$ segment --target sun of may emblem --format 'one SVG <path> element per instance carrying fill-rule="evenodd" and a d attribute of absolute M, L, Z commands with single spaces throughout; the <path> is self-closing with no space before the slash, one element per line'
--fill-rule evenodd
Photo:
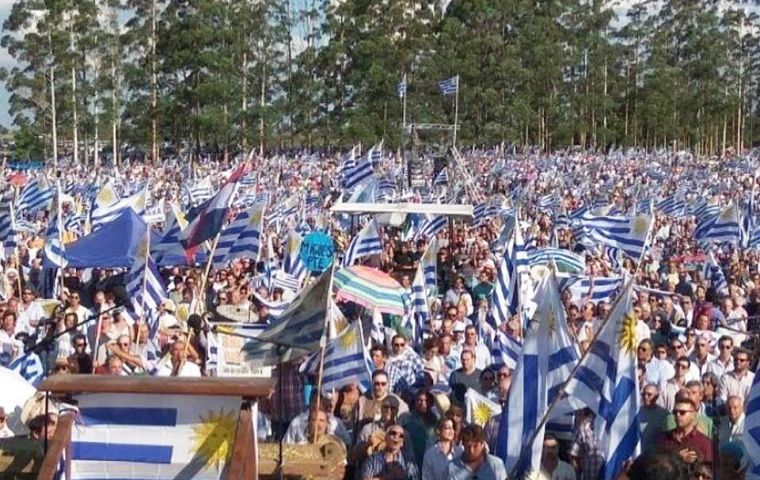
<path fill-rule="evenodd" d="M 111 189 L 106 187 L 101 189 L 97 196 L 98 202 L 104 204 L 110 204 L 114 202 L 114 197 L 113 193 Z"/>
<path fill-rule="evenodd" d="M 356 339 L 357 333 L 355 329 L 348 329 L 344 334 L 339 337 L 338 342 L 339 346 L 341 350 L 349 350 L 352 346 L 356 344 Z"/>
<path fill-rule="evenodd" d="M 473 418 L 475 423 L 481 426 L 485 426 L 486 423 L 491 419 L 492 411 L 486 403 L 482 402 L 476 402 L 473 408 Z"/>
<path fill-rule="evenodd" d="M 624 351 L 629 353 L 636 352 L 637 346 L 638 346 L 636 330 L 637 320 L 633 312 L 629 312 L 624 318 L 621 324 L 619 335 L 619 345 Z"/>
<path fill-rule="evenodd" d="M 142 259 L 147 258 L 148 254 L 148 243 L 146 239 L 139 244 L 136 256 L 137 257 Z"/>
<path fill-rule="evenodd" d="M 633 229 L 634 233 L 638 236 L 641 236 L 645 234 L 648 226 L 648 218 L 645 216 L 639 216 L 634 220 Z"/>
<path fill-rule="evenodd" d="M 730 220 L 733 216 L 734 212 L 733 211 L 733 207 L 728 207 L 730 208 L 727 208 L 722 212 L 720 217 L 722 221 L 726 221 Z"/>
<path fill-rule="evenodd" d="M 260 209 L 256 209 L 251 216 L 250 221 L 250 225 L 256 225 L 260 223 L 261 223 L 262 215 L 262 210 Z"/>
<path fill-rule="evenodd" d="M 213 467 L 219 469 L 230 457 L 236 429 L 237 417 L 234 411 L 221 410 L 217 412 L 209 411 L 205 417 L 201 414 L 199 423 L 192 427 L 192 452 L 202 460 L 206 469 Z"/>

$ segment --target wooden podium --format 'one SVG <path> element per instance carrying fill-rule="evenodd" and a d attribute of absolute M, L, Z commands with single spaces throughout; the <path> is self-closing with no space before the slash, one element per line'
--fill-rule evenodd
<path fill-rule="evenodd" d="M 253 431 L 251 407 L 259 398 L 268 396 L 275 382 L 271 379 L 261 378 L 220 378 L 216 377 L 194 378 L 159 377 L 127 377 L 84 375 L 55 375 L 44 380 L 38 389 L 54 395 L 70 394 L 79 397 L 90 394 L 121 394 L 125 396 L 141 394 L 184 395 L 190 396 L 195 395 L 239 397 L 242 403 L 238 417 L 234 439 L 228 463 L 227 479 L 251 479 L 256 476 L 258 457 Z M 74 414 L 65 414 L 59 417 L 56 430 L 41 464 L 37 478 L 43 480 L 53 480 L 63 453 L 70 450 L 72 429 Z"/>

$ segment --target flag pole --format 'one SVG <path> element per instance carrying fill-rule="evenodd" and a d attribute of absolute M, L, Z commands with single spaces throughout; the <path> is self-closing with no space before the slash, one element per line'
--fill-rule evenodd
<path fill-rule="evenodd" d="M 453 145 L 456 149 L 457 139 L 458 117 L 458 109 L 459 87 L 459 74 L 457 74 L 455 78 L 456 78 L 455 102 L 455 117 L 454 126 L 453 141 Z"/>
<path fill-rule="evenodd" d="M 336 261 L 336 257 L 334 254 L 330 267 L 330 275 L 327 298 L 327 305 L 325 319 L 322 336 L 320 340 L 320 355 L 318 371 L 316 409 L 317 413 L 320 408 L 322 383 L 323 379 L 324 359 L 327 340 L 327 329 L 332 316 L 332 294 L 334 274 L 334 269 Z M 318 432 L 316 429 L 313 433 L 313 443 L 318 442 Z"/>
<path fill-rule="evenodd" d="M 536 439 L 539 431 L 545 427 L 550 415 L 562 399 L 566 398 L 566 390 L 570 382 L 574 377 L 585 359 L 591 351 L 591 349 L 600 334 L 604 329 L 611 319 L 609 314 L 601 326 L 594 334 L 589 344 L 589 348 L 584 352 L 573 368 L 568 377 L 562 384 L 555 398 L 545 411 L 538 425 L 531 435 L 528 442 L 522 444 L 519 458 L 521 458 L 525 449 L 530 447 Z M 610 312 L 614 311 L 620 301 L 622 301 L 623 295 L 619 295 L 615 300 L 611 307 Z M 622 291 L 625 291 L 632 287 L 634 280 L 632 277 Z M 509 473 L 512 478 L 515 474 L 514 467 Z"/>
<path fill-rule="evenodd" d="M 206 287 L 212 264 L 214 255 L 221 235 L 221 230 L 215 237 L 212 245 L 210 251 L 209 256 L 202 279 L 200 287 L 200 299 L 205 307 Z M 199 303 L 202 303 L 197 301 L 193 313 L 199 313 L 197 311 L 200 307 Z"/>
<path fill-rule="evenodd" d="M 403 129 L 406 130 L 406 124 L 407 102 L 407 77 L 406 72 L 403 77 L 403 85 L 404 87 L 403 92 L 402 115 L 402 121 Z"/>
<path fill-rule="evenodd" d="M 150 256 L 150 224 L 147 224 L 146 235 L 144 267 L 141 296 L 141 317 L 140 322 L 146 321 L 145 307 L 146 301 L 147 280 L 149 263 L 148 260 Z M 139 339 L 139 325 L 135 332 L 134 344 L 136 345 Z"/>

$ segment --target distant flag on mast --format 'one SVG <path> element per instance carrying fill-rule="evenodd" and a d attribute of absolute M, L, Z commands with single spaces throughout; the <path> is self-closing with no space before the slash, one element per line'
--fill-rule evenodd
<path fill-rule="evenodd" d="M 405 75 L 401 82 L 397 85 L 397 94 L 399 98 L 403 98 L 406 96 L 407 90 L 407 86 L 406 77 Z"/>
<path fill-rule="evenodd" d="M 452 77 L 438 82 L 438 86 L 442 94 L 445 96 L 456 94 L 458 92 L 459 74 Z"/>

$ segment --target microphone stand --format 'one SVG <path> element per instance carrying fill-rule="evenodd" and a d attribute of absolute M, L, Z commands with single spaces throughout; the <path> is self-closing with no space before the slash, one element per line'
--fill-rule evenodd
<path fill-rule="evenodd" d="M 104 314 L 126 306 L 123 304 L 119 304 L 92 315 L 69 328 L 67 328 L 60 332 L 55 333 L 51 335 L 47 334 L 40 339 L 38 333 L 33 334 L 25 344 L 24 349 L 24 353 L 34 353 L 39 354 L 44 351 L 48 354 L 55 341 L 66 334 L 78 330 L 79 327 L 90 322 L 95 319 L 99 318 L 103 314 Z M 43 379 L 47 374 L 47 367 L 43 372 Z M 97 349 L 97 346 L 92 347 Z"/>

